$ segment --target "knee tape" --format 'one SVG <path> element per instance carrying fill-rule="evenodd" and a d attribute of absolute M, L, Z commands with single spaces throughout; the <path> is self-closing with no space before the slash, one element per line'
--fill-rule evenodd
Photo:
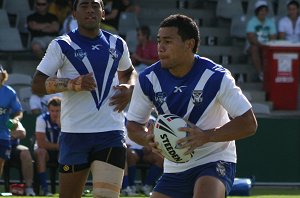
<path fill-rule="evenodd" d="M 100 198 L 101 196 L 106 197 L 118 197 L 120 192 L 123 177 L 124 171 L 123 169 L 117 167 L 107 163 L 100 161 L 94 161 L 91 165 L 91 170 L 93 178 L 93 191 L 95 196 L 95 192 Z"/>

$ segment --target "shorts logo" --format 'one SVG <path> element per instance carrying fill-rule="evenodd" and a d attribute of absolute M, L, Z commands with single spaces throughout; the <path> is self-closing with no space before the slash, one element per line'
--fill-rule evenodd
<path fill-rule="evenodd" d="M 70 168 L 68 165 L 64 165 L 63 168 L 64 171 L 67 172 L 71 169 Z"/>
<path fill-rule="evenodd" d="M 159 92 L 155 93 L 155 101 L 158 106 L 161 106 L 166 100 L 166 93 L 164 92 Z"/>
<path fill-rule="evenodd" d="M 220 176 L 224 177 L 226 173 L 226 169 L 223 163 L 222 162 L 218 162 L 217 165 L 216 170 L 219 175 Z"/>
<path fill-rule="evenodd" d="M 201 104 L 203 100 L 203 95 L 202 97 L 203 93 L 203 90 L 194 90 L 192 93 L 192 101 L 195 106 L 196 104 L 196 106 Z"/>
<path fill-rule="evenodd" d="M 80 49 L 76 49 L 78 50 L 75 50 L 74 56 L 81 61 L 82 61 L 82 60 L 87 54 L 84 50 Z"/>

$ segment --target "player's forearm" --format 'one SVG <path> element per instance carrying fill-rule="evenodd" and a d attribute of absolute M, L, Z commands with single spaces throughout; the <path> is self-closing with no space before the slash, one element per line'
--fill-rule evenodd
<path fill-rule="evenodd" d="M 148 146 L 147 135 L 147 133 L 145 129 L 145 126 L 142 125 L 132 121 L 128 121 L 127 127 L 128 133 L 128 137 L 133 141 L 140 145 L 144 146 Z"/>
<path fill-rule="evenodd" d="M 251 109 L 247 111 L 247 112 L 240 116 L 235 118 L 226 124 L 221 127 L 211 130 L 207 133 L 209 140 L 209 142 L 219 142 L 235 140 L 243 139 L 244 138 L 255 134 L 257 129 L 257 122 L 255 118 Z"/>
<path fill-rule="evenodd" d="M 69 90 L 71 90 L 70 79 L 66 78 L 49 77 L 45 82 L 46 93 L 50 94 L 62 92 Z"/>

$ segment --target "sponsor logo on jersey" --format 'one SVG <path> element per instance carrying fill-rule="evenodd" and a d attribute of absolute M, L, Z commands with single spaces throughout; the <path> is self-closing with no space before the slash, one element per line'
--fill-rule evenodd
<path fill-rule="evenodd" d="M 75 50 L 75 54 L 74 54 L 76 58 L 80 60 L 81 62 L 82 60 L 87 54 L 84 50 L 80 49 L 76 49 L 78 50 Z"/>
<path fill-rule="evenodd" d="M 192 93 L 192 100 L 194 105 L 196 105 L 196 106 L 201 104 L 203 100 L 203 95 L 202 97 L 203 93 L 203 90 L 194 90 Z"/>
<path fill-rule="evenodd" d="M 98 48 L 102 45 L 98 44 L 96 45 L 92 45 L 92 50 L 100 50 L 100 48 Z"/>
<path fill-rule="evenodd" d="M 178 86 L 180 87 L 175 86 L 174 89 L 173 93 L 177 93 L 178 92 L 182 93 L 184 91 L 181 89 L 188 87 L 186 86 Z"/>
<path fill-rule="evenodd" d="M 155 101 L 158 106 L 161 106 L 166 100 L 166 93 L 164 92 L 159 92 L 155 93 Z"/>
<path fill-rule="evenodd" d="M 109 52 L 113 59 L 119 58 L 118 57 L 118 55 L 115 49 L 114 48 L 110 48 L 109 51 Z"/>

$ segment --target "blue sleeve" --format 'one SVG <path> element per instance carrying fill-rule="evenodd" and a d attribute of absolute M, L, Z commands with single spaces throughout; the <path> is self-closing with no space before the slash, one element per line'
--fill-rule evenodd
<path fill-rule="evenodd" d="M 11 107 L 12 113 L 14 113 L 22 111 L 22 107 L 20 102 L 16 94 L 16 93 L 15 91 L 11 98 Z"/>

